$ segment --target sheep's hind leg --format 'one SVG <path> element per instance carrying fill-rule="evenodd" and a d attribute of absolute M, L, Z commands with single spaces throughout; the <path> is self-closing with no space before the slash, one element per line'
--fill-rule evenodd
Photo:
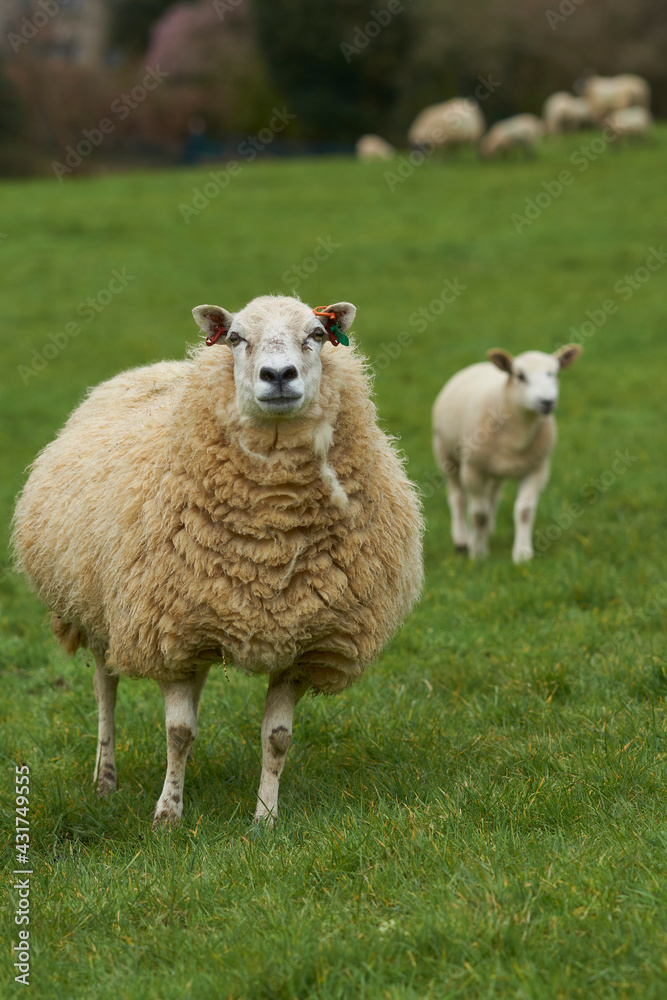
<path fill-rule="evenodd" d="M 469 545 L 469 552 L 472 559 L 485 558 L 489 553 L 489 539 L 490 529 L 493 518 L 493 508 L 491 498 L 495 481 L 485 477 L 475 469 L 465 465 L 462 471 L 462 480 L 468 496 L 468 510 L 470 522 Z"/>
<path fill-rule="evenodd" d="M 167 769 L 163 789 L 155 810 L 153 825 L 154 829 L 161 824 L 178 823 L 182 815 L 185 772 L 189 752 L 195 740 L 197 728 L 197 712 L 200 698 L 211 665 L 198 667 L 195 674 L 185 680 L 172 682 L 160 682 L 160 687 L 164 698 L 167 740 Z"/>
<path fill-rule="evenodd" d="M 278 809 L 278 795 L 280 778 L 291 741 L 293 717 L 296 704 L 310 686 L 310 680 L 297 678 L 285 673 L 270 678 L 261 730 L 262 754 L 262 769 L 254 822 L 266 822 L 269 826 L 273 825 Z"/>
<path fill-rule="evenodd" d="M 94 678 L 94 689 L 98 707 L 98 736 L 96 762 L 92 783 L 97 783 L 98 793 L 103 798 L 108 792 L 117 790 L 117 774 L 115 762 L 115 731 L 114 716 L 119 678 L 108 673 L 104 664 L 104 654 L 95 654 L 96 666 Z"/>
<path fill-rule="evenodd" d="M 495 532 L 497 508 L 503 484 L 502 480 L 498 479 L 493 481 L 490 488 L 489 498 L 490 504 L 489 533 L 490 537 Z"/>
<path fill-rule="evenodd" d="M 464 553 L 468 552 L 468 531 L 466 519 L 465 496 L 461 485 L 458 468 L 447 473 L 447 495 L 451 516 L 451 533 L 453 542 L 457 552 Z"/>

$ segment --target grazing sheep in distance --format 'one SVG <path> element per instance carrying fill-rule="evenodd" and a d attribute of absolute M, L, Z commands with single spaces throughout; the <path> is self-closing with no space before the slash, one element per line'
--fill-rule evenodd
<path fill-rule="evenodd" d="M 648 109 L 638 106 L 632 106 L 615 111 L 606 117 L 604 123 L 612 129 L 618 138 L 629 137 L 645 137 L 652 131 L 653 117 Z"/>
<path fill-rule="evenodd" d="M 393 158 L 396 154 L 396 149 L 384 139 L 378 135 L 372 134 L 367 134 L 360 137 L 355 146 L 355 151 L 357 159 L 363 162 L 375 160 L 385 160 Z"/>
<path fill-rule="evenodd" d="M 500 153 L 504 154 L 514 148 L 522 148 L 526 154 L 533 153 L 538 140 L 544 135 L 545 127 L 540 118 L 531 114 L 520 114 L 500 121 L 493 125 L 480 141 L 480 151 L 483 156 L 490 157 Z"/>
<path fill-rule="evenodd" d="M 489 361 L 472 365 L 455 374 L 445 385 L 435 401 L 433 412 L 433 440 L 436 462 L 446 477 L 448 498 L 452 520 L 452 538 L 458 551 L 468 551 L 473 560 L 488 555 L 489 537 L 494 528 L 495 512 L 503 479 L 519 479 L 519 489 L 514 508 L 515 535 L 512 556 L 515 564 L 529 559 L 533 556 L 532 531 L 538 498 L 549 478 L 551 454 L 556 440 L 556 426 L 553 414 L 558 398 L 558 372 L 574 363 L 581 352 L 579 345 L 567 345 L 552 355 L 531 350 L 513 358 L 505 350 L 488 351 Z M 466 497 L 470 526 L 466 521 Z"/>
<path fill-rule="evenodd" d="M 544 101 L 542 115 L 547 133 L 552 134 L 582 128 L 593 124 L 593 117 L 590 105 L 587 99 L 582 97 L 577 97 L 567 92 L 556 92 Z"/>
<path fill-rule="evenodd" d="M 463 98 L 456 98 L 446 102 L 429 106 L 420 112 L 410 127 L 408 137 L 411 144 L 420 147 L 457 147 L 465 145 L 476 145 L 485 131 L 485 120 L 478 105 L 474 100 Z"/>
<path fill-rule="evenodd" d="M 604 77 L 592 75 L 586 77 L 575 85 L 582 95 L 589 102 L 594 119 L 599 122 L 610 113 L 631 106 L 649 107 L 651 97 L 650 86 L 646 80 L 636 74 L 622 74 L 612 77 Z"/>
<path fill-rule="evenodd" d="M 390 439 L 379 429 L 363 360 L 346 336 L 357 310 L 344 301 L 316 311 L 293 297 L 262 296 L 235 314 L 208 304 L 192 310 L 207 339 L 187 360 L 160 363 L 127 371 L 92 390 L 56 438 L 37 458 L 16 507 L 14 541 L 19 565 L 53 613 L 53 630 L 67 651 L 88 645 L 96 659 L 95 690 L 100 710 L 96 775 L 100 792 L 115 788 L 114 709 L 119 675 L 151 677 L 159 682 L 165 701 L 168 764 L 164 787 L 156 807 L 154 824 L 180 820 L 186 760 L 195 739 L 199 701 L 211 664 L 230 662 L 247 674 L 268 674 L 268 691 L 261 733 L 262 769 L 255 819 L 272 821 L 277 812 L 278 784 L 291 737 L 294 706 L 306 692 L 334 694 L 354 683 L 396 630 L 419 595 L 422 578 L 421 545 L 422 521 L 416 492 Z"/>

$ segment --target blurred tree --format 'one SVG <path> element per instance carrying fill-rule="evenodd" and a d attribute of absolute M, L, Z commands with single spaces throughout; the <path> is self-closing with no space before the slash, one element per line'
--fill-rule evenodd
<path fill-rule="evenodd" d="M 314 4 L 309 0 L 254 0 L 255 22 L 259 44 L 274 84 L 285 96 L 290 110 L 298 116 L 293 132 L 316 138 L 350 141 L 367 131 L 391 131 L 393 108 L 401 93 L 403 60 L 409 48 L 410 32 L 405 10 L 389 13 L 386 7 L 372 4 L 364 0 L 338 0 L 334 3 Z"/>
<path fill-rule="evenodd" d="M 164 11 L 173 4 L 173 0 L 109 0 L 111 16 L 110 39 L 113 46 L 126 53 L 136 55 L 144 52 L 148 45 L 152 27 Z"/>
<path fill-rule="evenodd" d="M 18 92 L 13 82 L 6 77 L 2 63 L 0 61 L 0 141 L 17 138 L 23 131 L 25 123 L 25 116 Z"/>

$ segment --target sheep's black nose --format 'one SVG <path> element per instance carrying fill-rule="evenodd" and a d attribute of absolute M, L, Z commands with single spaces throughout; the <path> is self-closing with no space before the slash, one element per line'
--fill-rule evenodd
<path fill-rule="evenodd" d="M 278 382 L 284 382 L 292 380 L 298 377 L 298 373 L 295 366 L 291 365 L 280 370 L 268 366 L 264 366 L 260 369 L 259 376 L 261 380 L 271 383 Z"/>
<path fill-rule="evenodd" d="M 555 405 L 553 400 L 540 400 L 540 408 L 543 413 L 547 414 L 551 413 Z"/>

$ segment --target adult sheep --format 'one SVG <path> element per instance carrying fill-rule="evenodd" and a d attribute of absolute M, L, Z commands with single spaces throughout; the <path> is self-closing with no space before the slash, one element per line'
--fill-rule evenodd
<path fill-rule="evenodd" d="M 472 365 L 455 374 L 445 385 L 435 401 L 433 412 L 433 440 L 436 462 L 446 477 L 448 498 L 452 520 L 452 538 L 458 551 L 468 552 L 473 560 L 488 555 L 489 537 L 494 527 L 495 512 L 503 479 L 518 479 L 519 487 L 514 509 L 515 535 L 512 556 L 515 564 L 533 558 L 532 531 L 538 498 L 549 478 L 551 454 L 556 440 L 556 426 L 553 414 L 558 398 L 558 372 L 574 363 L 581 352 L 579 345 L 567 345 L 552 355 L 532 350 L 513 357 L 503 350 L 488 351 L 489 362 Z M 466 497 L 470 524 L 466 521 Z"/>
<path fill-rule="evenodd" d="M 485 131 L 485 120 L 478 105 L 474 100 L 463 98 L 456 98 L 445 102 L 429 106 L 421 111 L 408 130 L 408 139 L 413 146 L 434 148 L 441 147 L 459 147 L 465 145 L 476 145 Z"/>
<path fill-rule="evenodd" d="M 626 138 L 633 137 L 642 138 L 649 135 L 653 126 L 653 118 L 650 111 L 646 108 L 638 106 L 632 106 L 613 112 L 605 118 L 604 124 L 612 130 L 617 138 Z"/>
<path fill-rule="evenodd" d="M 649 84 L 645 79 L 635 74 L 621 74 L 613 77 L 606 77 L 591 75 L 578 82 L 576 88 L 589 103 L 594 117 L 598 122 L 611 112 L 632 106 L 650 107 L 651 94 Z"/>
<path fill-rule="evenodd" d="M 480 143 L 480 153 L 487 158 L 507 153 L 513 149 L 522 149 L 526 155 L 533 153 L 540 138 L 544 135 L 545 129 L 543 122 L 535 115 L 526 113 L 513 116 L 495 123 L 483 137 Z"/>
<path fill-rule="evenodd" d="M 590 104 L 586 98 L 580 96 L 578 97 L 564 91 L 552 94 L 544 103 L 542 110 L 542 115 L 548 135 L 571 130 L 575 130 L 593 124 L 593 115 Z"/>
<path fill-rule="evenodd" d="M 188 359 L 132 369 L 93 389 L 56 438 L 37 458 L 16 507 L 14 541 L 19 565 L 53 612 L 53 631 L 69 653 L 88 645 L 96 659 L 95 690 L 99 706 L 99 733 L 95 777 L 101 794 L 117 786 L 114 752 L 114 709 L 119 674 L 158 680 L 166 703 L 167 773 L 153 824 L 180 820 L 186 759 L 196 737 L 198 704 L 212 662 L 231 662 L 246 674 L 266 673 L 270 680 L 261 732 L 262 770 L 255 818 L 272 820 L 277 811 L 278 783 L 291 739 L 294 706 L 307 690 L 333 695 L 355 682 L 394 632 L 419 595 L 422 577 L 420 507 L 392 441 L 378 428 L 362 356 L 344 345 L 356 308 L 346 301 L 315 311 L 293 297 L 262 296 L 235 314 L 209 304 L 192 310 L 207 339 Z"/>

